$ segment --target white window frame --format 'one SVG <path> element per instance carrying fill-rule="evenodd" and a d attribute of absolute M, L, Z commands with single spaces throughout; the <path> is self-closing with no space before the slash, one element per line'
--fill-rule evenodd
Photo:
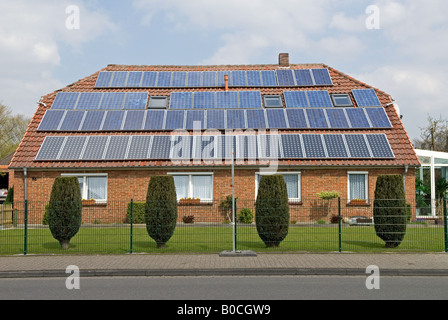
<path fill-rule="evenodd" d="M 96 204 L 97 203 L 107 203 L 108 195 L 108 174 L 106 173 L 68 173 L 64 174 L 61 174 L 61 176 L 68 177 L 72 177 L 83 178 L 83 189 L 81 193 L 81 198 L 89 201 L 88 196 L 88 177 L 102 177 L 106 178 L 105 199 L 94 199 Z"/>
<path fill-rule="evenodd" d="M 187 176 L 189 177 L 188 188 L 188 197 L 193 198 L 193 176 L 210 176 L 211 178 L 211 197 L 210 199 L 206 199 L 200 198 L 201 203 L 205 203 L 212 202 L 214 198 L 214 173 L 212 172 L 170 172 L 166 174 L 172 176 Z"/>
<path fill-rule="evenodd" d="M 348 171 L 347 173 L 347 177 L 348 195 L 347 193 L 348 202 L 350 202 L 352 200 L 350 194 L 351 196 L 350 183 L 350 175 L 364 175 L 365 177 L 365 199 L 360 199 L 362 200 L 366 200 L 367 204 L 369 201 L 369 172 L 367 171 Z"/>
<path fill-rule="evenodd" d="M 279 172 L 276 174 L 281 175 L 296 175 L 298 179 L 298 198 L 288 198 L 289 203 L 290 202 L 301 202 L 301 196 L 302 194 L 301 189 L 302 185 L 301 180 L 301 172 Z M 259 183 L 258 182 L 258 176 L 268 175 L 272 175 L 268 173 L 256 172 L 255 175 L 255 199 L 257 198 L 258 192 Z"/>

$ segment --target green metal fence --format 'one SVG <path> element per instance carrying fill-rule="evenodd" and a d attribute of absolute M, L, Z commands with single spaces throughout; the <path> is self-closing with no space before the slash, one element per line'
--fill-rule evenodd
<path fill-rule="evenodd" d="M 443 206 L 437 208 L 437 216 L 416 216 L 417 208 L 414 202 L 407 201 L 406 211 L 408 216 L 404 238 L 399 246 L 393 249 L 385 247 L 385 242 L 379 238 L 375 230 L 375 222 L 373 218 L 373 201 L 369 203 L 357 203 L 340 198 L 331 200 L 311 199 L 290 203 L 288 233 L 278 247 L 267 247 L 258 234 L 255 218 L 255 201 L 237 199 L 235 209 L 237 223 L 234 223 L 232 207 L 225 201 L 218 200 L 196 203 L 193 199 L 178 203 L 178 221 L 173 235 L 164 248 L 157 248 L 155 241 L 148 235 L 144 218 L 144 202 L 134 201 L 109 201 L 105 203 L 83 203 L 82 224 L 77 234 L 71 239 L 69 249 L 63 251 L 58 241 L 54 239 L 45 219 L 46 203 L 37 201 L 15 202 L 11 212 L 7 219 L 0 220 L 0 255 L 27 254 L 114 254 L 137 253 L 216 253 L 226 250 L 251 250 L 258 252 L 448 252 L 447 221 L 446 199 L 441 202 Z"/>

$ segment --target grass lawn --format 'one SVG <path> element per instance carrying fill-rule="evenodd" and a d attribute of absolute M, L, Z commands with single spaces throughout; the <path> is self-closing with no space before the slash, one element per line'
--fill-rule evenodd
<path fill-rule="evenodd" d="M 71 240 L 69 251 L 61 250 L 58 242 L 52 236 L 48 228 L 29 229 L 27 240 L 27 254 L 122 254 L 130 252 L 130 228 L 126 225 L 115 227 L 106 227 L 94 226 L 81 228 L 77 235 Z M 155 243 L 148 235 L 144 227 L 134 227 L 132 246 L 133 253 L 216 253 L 233 248 L 233 235 L 232 228 L 227 225 L 205 226 L 190 225 L 179 226 L 165 248 L 157 249 Z M 237 230 L 237 250 L 252 250 L 256 252 L 334 252 L 339 250 L 339 230 L 337 225 L 328 225 L 290 226 L 288 235 L 278 248 L 266 248 L 257 233 L 256 228 L 252 226 L 239 226 Z M 354 227 L 343 226 L 341 234 L 341 243 L 342 251 L 357 252 L 440 252 L 444 251 L 444 236 L 443 227 L 425 226 L 409 226 L 402 244 L 396 249 L 385 249 L 383 241 L 376 236 L 374 228 L 370 226 Z M 11 229 L 9 230 L 0 230 L 0 255 L 23 254 L 24 250 L 24 229 Z"/>

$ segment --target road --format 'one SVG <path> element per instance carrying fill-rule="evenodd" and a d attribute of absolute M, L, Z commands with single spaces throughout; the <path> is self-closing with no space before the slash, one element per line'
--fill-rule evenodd
<path fill-rule="evenodd" d="M 0 279 L 0 300 L 60 300 L 172 300 L 281 300 L 326 300 L 330 299 L 347 300 L 405 300 L 448 299 L 448 277 L 380 277 L 378 283 L 379 289 L 367 289 L 366 285 L 367 275 L 365 276 L 301 276 L 207 277 L 113 277 L 95 278 L 87 277 L 69 281 L 65 278 L 5 279 Z M 66 280 L 68 285 L 76 288 L 71 290 L 67 289 Z"/>

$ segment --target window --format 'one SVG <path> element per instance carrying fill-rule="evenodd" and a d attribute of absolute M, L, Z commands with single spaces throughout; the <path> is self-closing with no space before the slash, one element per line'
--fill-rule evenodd
<path fill-rule="evenodd" d="M 265 95 L 264 97 L 263 95 L 264 105 L 267 108 L 283 107 L 283 105 L 281 95 Z"/>
<path fill-rule="evenodd" d="M 166 109 L 168 104 L 168 97 L 164 96 L 151 96 L 149 99 L 149 109 Z"/>
<path fill-rule="evenodd" d="M 357 199 L 362 200 L 368 200 L 368 172 L 348 172 L 348 191 L 349 201 Z"/>
<path fill-rule="evenodd" d="M 191 198 L 195 199 L 198 198 L 202 201 L 209 201 L 213 200 L 213 173 L 196 173 L 192 174 L 188 173 L 169 173 L 169 175 L 172 175 L 174 179 L 176 190 L 178 200 L 182 198 Z"/>
<path fill-rule="evenodd" d="M 282 175 L 283 175 L 286 184 L 289 201 L 297 201 L 297 202 L 301 201 L 301 173 L 299 172 L 286 172 L 284 173 L 278 173 Z M 256 195 L 257 197 L 259 183 L 261 179 L 262 174 L 260 173 L 256 173 Z"/>
<path fill-rule="evenodd" d="M 333 103 L 335 107 L 353 107 L 352 101 L 351 100 L 349 94 L 333 94 L 331 95 Z"/>
<path fill-rule="evenodd" d="M 96 203 L 107 202 L 107 190 L 108 178 L 106 174 L 64 174 L 61 176 L 77 176 L 80 187 L 81 195 L 82 199 L 95 199 Z"/>

